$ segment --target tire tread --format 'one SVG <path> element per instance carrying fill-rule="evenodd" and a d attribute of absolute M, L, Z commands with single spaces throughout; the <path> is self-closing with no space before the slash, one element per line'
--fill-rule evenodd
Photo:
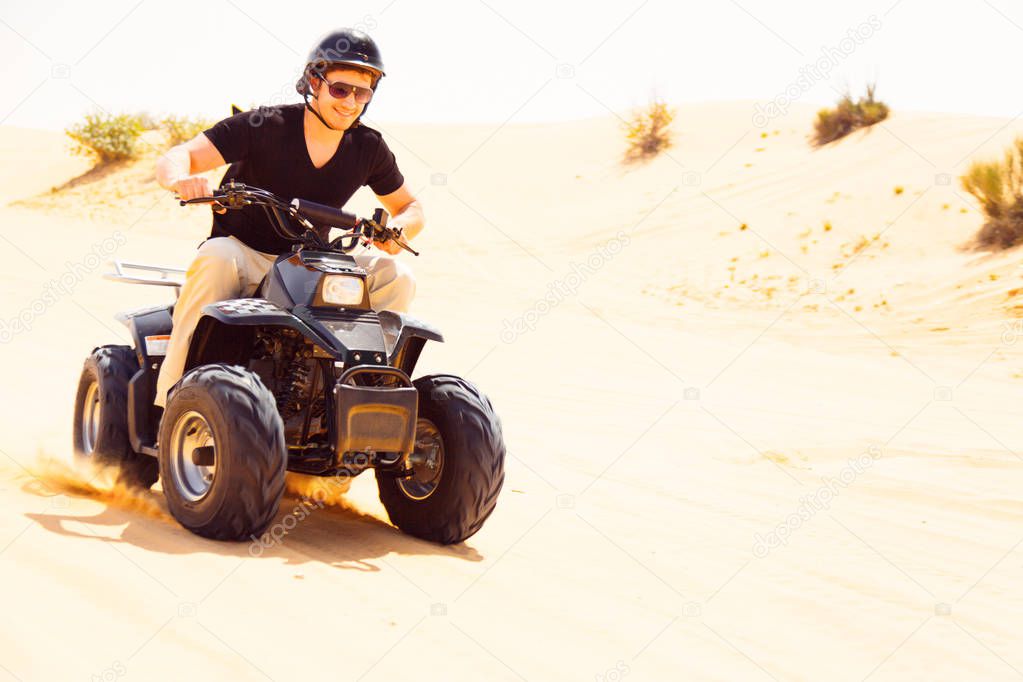
<path fill-rule="evenodd" d="M 212 364 L 198 367 L 186 374 L 171 395 L 167 414 L 171 413 L 171 402 L 183 392 L 196 392 L 209 397 L 219 410 L 230 432 L 226 441 L 230 446 L 230 452 L 223 448 L 224 438 L 218 437 L 218 457 L 231 457 L 229 489 L 221 497 L 220 506 L 205 523 L 195 523 L 180 513 L 181 501 L 172 493 L 168 498 L 168 506 L 182 525 L 201 536 L 219 540 L 243 540 L 263 532 L 276 515 L 285 484 L 286 451 L 283 428 L 273 395 L 255 374 L 241 367 L 224 364 Z M 167 464 L 163 449 L 170 436 L 171 423 L 165 421 L 161 426 L 161 467 L 166 468 Z M 170 471 L 163 471 L 165 487 L 172 485 Z"/>
<path fill-rule="evenodd" d="M 413 382 L 419 393 L 421 415 L 440 413 L 444 418 L 435 421 L 444 441 L 445 457 L 442 479 L 433 495 L 422 501 L 412 500 L 403 493 L 395 477 L 378 477 L 379 496 L 395 526 L 411 535 L 442 544 L 458 543 L 475 534 L 494 510 L 504 481 L 504 462 L 506 455 L 501 423 L 489 399 L 472 383 L 455 375 L 437 374 L 422 377 Z"/>

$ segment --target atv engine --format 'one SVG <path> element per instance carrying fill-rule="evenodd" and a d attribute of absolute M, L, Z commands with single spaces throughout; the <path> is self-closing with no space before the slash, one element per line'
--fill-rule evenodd
<path fill-rule="evenodd" d="M 274 395 L 285 429 L 286 442 L 293 444 L 321 440 L 325 441 L 327 437 L 323 384 L 323 372 L 322 361 L 313 357 L 313 345 L 293 330 L 277 328 L 258 332 L 256 340 L 256 351 L 251 365 Z"/>

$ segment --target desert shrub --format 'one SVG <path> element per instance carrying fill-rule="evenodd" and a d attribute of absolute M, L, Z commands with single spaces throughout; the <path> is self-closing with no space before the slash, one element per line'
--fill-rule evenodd
<path fill-rule="evenodd" d="M 75 142 L 74 153 L 95 158 L 99 164 L 103 164 L 120 160 L 136 158 L 139 154 L 138 139 L 144 128 L 139 116 L 132 114 L 120 114 L 95 113 L 86 115 L 84 121 L 75 124 L 65 130 L 66 134 Z"/>
<path fill-rule="evenodd" d="M 624 126 L 628 145 L 625 155 L 626 162 L 633 162 L 652 158 L 672 145 L 669 128 L 674 119 L 675 110 L 654 96 L 647 106 L 634 112 Z"/>
<path fill-rule="evenodd" d="M 974 161 L 960 180 L 963 188 L 979 201 L 986 220 L 977 236 L 978 245 L 989 247 L 1008 248 L 1023 242 L 1023 137 L 1018 137 L 1006 152 L 1000 161 Z"/>
<path fill-rule="evenodd" d="M 841 138 L 860 128 L 868 127 L 886 119 L 890 112 L 889 106 L 875 98 L 876 84 L 869 84 L 866 89 L 866 95 L 854 101 L 851 95 L 847 92 L 833 109 L 823 109 L 819 111 L 815 123 L 815 132 L 814 141 L 818 146 L 826 144 Z"/>
<path fill-rule="evenodd" d="M 213 122 L 200 117 L 195 117 L 168 115 L 162 119 L 160 124 L 167 136 L 168 143 L 172 146 L 177 145 L 192 139 L 197 135 L 212 126 Z"/>

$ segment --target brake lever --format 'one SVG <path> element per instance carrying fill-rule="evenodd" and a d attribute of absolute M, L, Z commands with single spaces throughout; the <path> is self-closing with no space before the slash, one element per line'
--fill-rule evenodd
<path fill-rule="evenodd" d="M 409 244 L 403 240 L 399 238 L 393 240 L 398 246 L 407 251 L 417 257 L 421 254 L 419 252 L 411 248 Z"/>
<path fill-rule="evenodd" d="M 383 242 L 392 241 L 396 243 L 399 247 L 409 252 L 418 257 L 420 253 L 413 249 L 402 237 L 402 228 L 394 228 L 382 226 L 373 220 L 362 220 L 362 232 L 365 237 L 371 241 L 379 241 Z"/>
<path fill-rule="evenodd" d="M 215 204 L 222 208 L 228 208 L 219 201 L 225 197 L 210 196 L 212 197 L 198 197 L 187 200 L 181 200 L 179 197 L 179 205 L 183 206 L 193 204 L 206 203 Z"/>
<path fill-rule="evenodd" d="M 206 203 L 212 203 L 216 201 L 216 199 L 212 197 L 199 197 L 187 200 L 183 200 L 179 197 L 175 197 L 179 199 L 179 205 L 183 206 L 191 204 Z"/>

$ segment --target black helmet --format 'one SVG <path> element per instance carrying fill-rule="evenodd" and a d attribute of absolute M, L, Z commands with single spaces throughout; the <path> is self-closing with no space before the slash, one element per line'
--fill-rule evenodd
<path fill-rule="evenodd" d="M 299 94 L 311 93 L 310 78 L 322 76 L 329 68 L 346 65 L 365 68 L 371 71 L 375 76 L 373 85 L 374 89 L 385 72 L 379 48 L 370 36 L 364 32 L 356 29 L 345 28 L 328 33 L 315 44 L 309 53 L 302 78 L 296 86 Z"/>
<path fill-rule="evenodd" d="M 372 89 L 375 91 L 380 79 L 386 75 L 379 48 L 369 35 L 357 29 L 343 28 L 326 34 L 314 45 L 309 54 L 302 76 L 296 85 L 296 89 L 305 101 L 307 108 L 315 114 L 326 127 L 334 129 L 309 105 L 309 97 L 313 91 L 311 81 L 312 77 L 323 78 L 328 70 L 340 66 L 352 66 L 366 69 L 374 74 Z M 353 125 L 359 126 L 358 118 Z"/>

